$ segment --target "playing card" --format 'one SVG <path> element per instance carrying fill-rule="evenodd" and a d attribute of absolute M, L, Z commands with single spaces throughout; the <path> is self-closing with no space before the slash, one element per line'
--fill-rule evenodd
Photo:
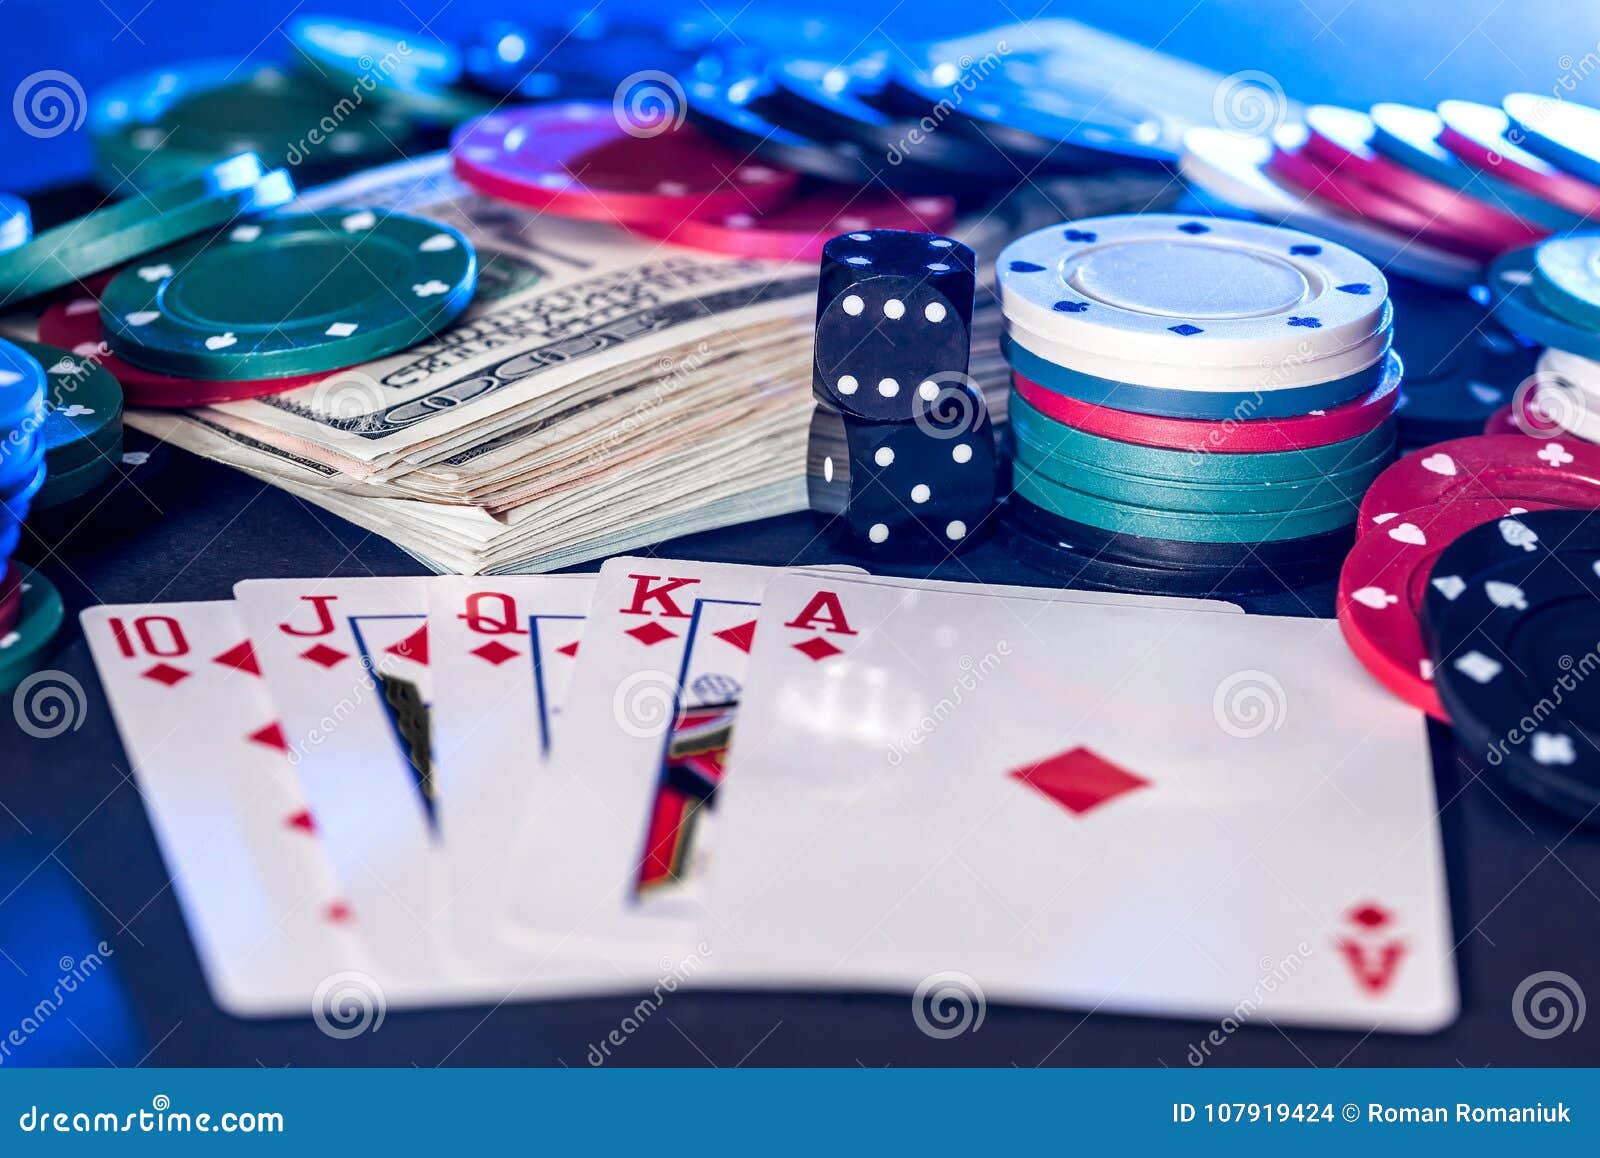
<path fill-rule="evenodd" d="M 717 860 L 702 889 L 715 978 L 728 983 L 916 990 L 939 975 L 959 974 L 987 999 L 1138 1012 L 1427 1031 L 1450 1022 L 1457 1005 L 1446 892 L 1424 723 L 1370 684 L 1327 622 L 1058 601 L 1016 608 L 1006 600 L 785 574 L 766 589 L 719 806 Z"/>
<path fill-rule="evenodd" d="M 318 828 L 302 796 L 250 642 L 231 602 L 93 607 L 81 614 L 82 625 L 213 996 L 224 1010 L 237 1015 L 308 1013 L 319 986 L 341 969 L 370 968 L 358 933 L 359 923 L 320 847 Z"/>
<path fill-rule="evenodd" d="M 432 797 L 432 758 L 427 711 L 431 690 L 426 612 L 426 579 L 372 578 L 368 579 L 256 580 L 239 583 L 234 590 L 280 719 L 291 758 L 339 878 L 362 917 L 363 934 L 380 960 L 435 977 L 448 932 L 443 917 L 449 894 Z"/>
<path fill-rule="evenodd" d="M 431 722 L 436 761 L 435 802 L 448 867 L 451 917 L 460 950 L 473 943 L 480 952 L 494 952 L 495 931 L 507 905 L 519 838 L 539 768 L 551 750 L 553 730 L 575 665 L 585 616 L 595 584 L 594 575 L 545 575 L 516 577 L 443 577 L 427 581 L 430 657 L 433 679 Z"/>

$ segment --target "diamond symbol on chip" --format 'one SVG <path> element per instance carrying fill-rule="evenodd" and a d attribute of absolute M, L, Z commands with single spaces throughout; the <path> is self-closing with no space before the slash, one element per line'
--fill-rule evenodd
<path fill-rule="evenodd" d="M 1563 733 L 1548 733 L 1540 731 L 1533 735 L 1530 751 L 1535 761 L 1542 765 L 1570 765 L 1576 762 L 1576 753 L 1571 738 Z"/>
<path fill-rule="evenodd" d="M 1168 327 L 1170 331 L 1181 336 L 1192 336 L 1203 332 L 1203 328 L 1187 323 L 1183 323 L 1175 326 Z"/>
<path fill-rule="evenodd" d="M 1520 587 L 1512 583 L 1495 580 L 1491 580 L 1484 583 L 1485 595 L 1498 609 L 1507 610 L 1526 611 L 1528 606 L 1524 593 Z"/>
<path fill-rule="evenodd" d="M 1460 596 L 1466 588 L 1466 582 L 1460 577 L 1455 575 L 1434 577 L 1431 582 L 1433 587 L 1439 591 L 1444 597 L 1452 602 Z"/>
<path fill-rule="evenodd" d="M 349 336 L 357 331 L 358 323 L 340 322 L 331 324 L 325 332 L 325 336 L 336 337 L 344 337 Z"/>
<path fill-rule="evenodd" d="M 161 316 L 158 311 L 135 311 L 125 315 L 124 321 L 128 324 L 135 327 L 142 327 L 157 319 Z"/>
<path fill-rule="evenodd" d="M 492 664 L 497 666 L 518 655 L 517 651 L 495 639 L 469 652 Z"/>
<path fill-rule="evenodd" d="M 676 633 L 663 627 L 653 619 L 625 632 L 646 646 L 652 646 L 667 639 L 676 638 Z"/>
<path fill-rule="evenodd" d="M 455 237 L 445 233 L 438 233 L 424 240 L 419 247 L 419 251 L 429 253 L 450 251 L 457 247 Z"/>
<path fill-rule="evenodd" d="M 1503 669 L 1499 662 L 1475 650 L 1466 653 L 1457 659 L 1453 666 L 1463 674 L 1480 684 L 1487 684 L 1498 676 Z"/>
<path fill-rule="evenodd" d="M 190 673 L 181 668 L 162 662 L 155 665 L 140 674 L 144 677 L 171 688 L 188 677 Z"/>
<path fill-rule="evenodd" d="M 326 668 L 331 668 L 347 658 L 349 654 L 324 644 L 318 643 L 302 653 L 301 657 Z"/>
<path fill-rule="evenodd" d="M 1076 815 L 1083 815 L 1127 793 L 1149 785 L 1149 781 L 1105 759 L 1086 747 L 1078 746 L 1040 761 L 1011 770 L 1008 777 L 1030 787 Z"/>

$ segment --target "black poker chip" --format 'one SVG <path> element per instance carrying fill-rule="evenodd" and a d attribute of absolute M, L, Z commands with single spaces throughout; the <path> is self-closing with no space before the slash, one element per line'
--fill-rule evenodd
<path fill-rule="evenodd" d="M 25 558 L 44 560 L 76 553 L 88 553 L 116 542 L 161 517 L 172 505 L 174 481 L 173 451 L 163 441 L 129 428 L 125 434 L 121 453 L 104 484 L 75 499 L 47 509 L 35 508 L 25 524 L 18 553 Z"/>
<path fill-rule="evenodd" d="M 1431 567 L 1421 606 L 1422 629 L 1437 664 L 1440 659 L 1441 628 L 1463 596 L 1473 591 L 1473 583 L 1479 576 L 1511 564 L 1567 570 L 1587 568 L 1600 558 L 1600 510 L 1560 508 L 1515 513 L 1475 527 L 1458 536 L 1445 547 Z"/>
<path fill-rule="evenodd" d="M 731 148 L 789 170 L 833 182 L 858 186 L 872 183 L 877 176 L 855 143 L 839 145 L 820 141 L 785 127 L 770 117 L 776 88 L 761 72 L 733 69 L 720 60 L 701 63 L 700 70 L 684 84 L 687 116 L 708 135 Z"/>
<path fill-rule="evenodd" d="M 1583 824 L 1600 822 L 1600 682 L 1587 678 L 1600 628 L 1600 578 L 1591 565 L 1563 565 L 1569 558 L 1532 552 L 1475 576 L 1435 627 L 1438 644 L 1433 678 L 1453 722 L 1458 745 L 1489 774 Z"/>
<path fill-rule="evenodd" d="M 1499 325 L 1484 306 L 1463 293 L 1390 278 L 1390 296 L 1396 300 L 1394 344 L 1404 364 L 1404 378 L 1396 413 L 1402 446 L 1415 447 L 1480 433 L 1494 412 L 1511 401 L 1519 385 L 1534 373 L 1537 352 Z"/>

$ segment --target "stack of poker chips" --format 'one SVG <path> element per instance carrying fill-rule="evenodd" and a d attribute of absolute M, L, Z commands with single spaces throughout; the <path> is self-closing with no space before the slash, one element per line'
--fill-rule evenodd
<path fill-rule="evenodd" d="M 976 274 L 972 250 L 945 236 L 909 231 L 873 230 L 833 236 L 823 247 L 814 353 L 814 408 L 808 455 L 809 504 L 826 519 L 826 529 L 841 547 L 866 557 L 885 560 L 941 559 L 969 544 L 988 522 L 996 501 L 996 449 L 983 397 L 967 376 Z"/>
<path fill-rule="evenodd" d="M 1600 233 L 1585 233 L 1553 238 L 1502 256 L 1491 267 L 1489 283 L 1496 318 L 1522 336 L 1545 347 L 1538 360 L 1533 389 L 1515 402 L 1515 417 L 1495 415 L 1487 430 L 1517 429 L 1540 436 L 1563 432 L 1592 443 L 1600 443 Z"/>
<path fill-rule="evenodd" d="M 998 263 L 1006 356 L 1013 370 L 1014 490 L 1009 504 L 1014 548 L 1022 558 L 1078 585 L 1170 592 L 1248 591 L 1298 585 L 1331 575 L 1351 541 L 1360 497 L 1395 454 L 1394 410 L 1399 396 L 1400 360 L 1392 351 L 1392 311 L 1383 274 L 1360 255 L 1311 235 L 1267 225 L 1169 215 L 1089 218 L 1036 231 L 1008 245 Z"/>
<path fill-rule="evenodd" d="M 64 612 L 60 596 L 46 579 L 12 560 L 21 540 L 24 526 L 48 477 L 47 394 L 45 367 L 24 348 L 0 340 L 0 692 L 9 692 L 37 668 L 62 624 Z"/>

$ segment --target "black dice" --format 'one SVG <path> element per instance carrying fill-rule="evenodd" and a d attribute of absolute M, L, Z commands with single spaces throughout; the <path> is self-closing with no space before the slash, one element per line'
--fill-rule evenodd
<path fill-rule="evenodd" d="M 819 400 L 855 417 L 884 422 L 909 421 L 928 411 L 943 383 L 967 373 L 975 282 L 975 258 L 970 248 L 945 236 L 908 231 L 879 230 L 842 234 L 827 241 L 821 260 L 814 365 L 814 389 Z"/>
<path fill-rule="evenodd" d="M 812 417 L 808 461 L 810 506 L 824 516 L 837 545 L 860 555 L 890 560 L 938 559 L 962 549 L 985 527 L 996 500 L 998 455 L 981 394 L 971 387 L 946 385 L 918 420 L 901 423 L 868 423 L 819 402 Z"/>

